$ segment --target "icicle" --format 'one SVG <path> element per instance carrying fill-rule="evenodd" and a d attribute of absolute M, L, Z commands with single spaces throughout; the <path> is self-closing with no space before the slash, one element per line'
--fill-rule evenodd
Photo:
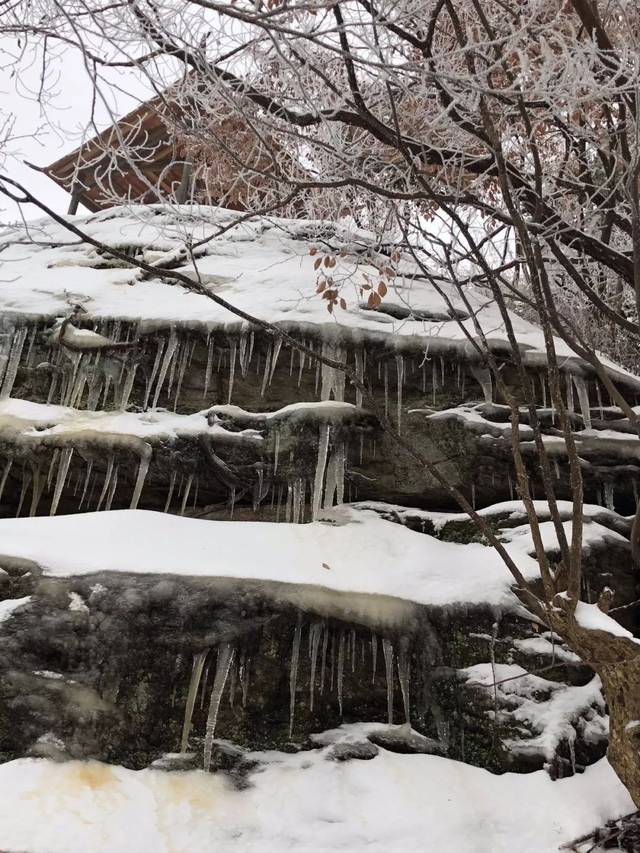
<path fill-rule="evenodd" d="M 156 353 L 151 372 L 145 386 L 145 393 L 143 403 L 143 411 L 147 410 L 152 389 L 161 361 L 164 348 L 164 338 L 158 338 Z"/>
<path fill-rule="evenodd" d="M 638 487 L 637 480 L 633 478 L 632 482 L 632 486 L 634 501 L 634 506 L 637 507 L 638 503 Z M 0 484 L 0 498 L 2 493 L 2 487 Z"/>
<path fill-rule="evenodd" d="M 435 361 L 432 361 L 432 404 L 434 408 L 436 405 L 436 396 L 438 384 L 436 365 Z"/>
<path fill-rule="evenodd" d="M 237 343 L 235 339 L 231 339 L 230 344 L 230 352 L 229 375 L 228 381 L 227 404 L 231 405 L 235 374 L 236 357 Z"/>
<path fill-rule="evenodd" d="M 397 387 L 397 418 L 398 432 L 401 432 L 402 408 L 402 402 L 405 370 L 404 361 L 404 357 L 401 355 L 396 355 Z"/>
<path fill-rule="evenodd" d="M 203 400 L 207 395 L 212 374 L 213 366 L 214 344 L 214 339 L 212 335 L 208 341 L 207 350 L 207 359 L 203 387 Z"/>
<path fill-rule="evenodd" d="M 234 661 L 231 666 L 229 680 L 229 704 L 230 708 L 234 708 L 235 694 L 237 685 L 238 673 L 237 662 L 234 658 Z"/>
<path fill-rule="evenodd" d="M 25 362 L 28 367 L 33 367 L 32 355 L 34 351 L 34 345 L 38 332 L 38 325 L 33 325 L 30 332 L 29 337 L 27 352 Z"/>
<path fill-rule="evenodd" d="M 13 463 L 13 459 L 9 458 L 6 462 L 0 482 L 0 500 L 4 491 L 9 474 Z"/>
<path fill-rule="evenodd" d="M 250 656 L 243 656 L 243 661 L 241 664 L 239 676 L 242 690 L 242 707 L 245 708 L 247 704 L 250 678 Z"/>
<path fill-rule="evenodd" d="M 13 337 L 0 392 L 0 398 L 5 398 L 10 396 L 14 385 L 26 336 L 28 331 L 26 326 L 17 330 Z"/>
<path fill-rule="evenodd" d="M 34 517 L 37 513 L 37 509 L 42 493 L 44 486 L 44 480 L 38 467 L 32 469 L 32 497 L 29 514 L 30 517 Z"/>
<path fill-rule="evenodd" d="M 328 423 L 320 424 L 318 451 L 314 483 L 312 510 L 312 520 L 315 521 L 318 517 L 322 502 L 323 490 L 323 485 L 327 463 L 330 432 L 330 427 Z"/>
<path fill-rule="evenodd" d="M 480 386 L 482 390 L 485 402 L 491 403 L 493 398 L 493 393 L 492 376 L 490 371 L 487 367 L 476 365 L 471 365 L 470 371 Z"/>
<path fill-rule="evenodd" d="M 205 662 L 209 649 L 194 654 L 192 672 L 189 685 L 183 726 L 180 751 L 183 753 L 187 752 L 189 735 L 191 728 L 193 712 Z"/>
<path fill-rule="evenodd" d="M 571 374 L 565 374 L 566 384 L 567 408 L 570 413 L 574 413 L 575 409 L 573 389 L 573 383 Z"/>
<path fill-rule="evenodd" d="M 202 680 L 202 687 L 200 693 L 200 710 L 204 709 L 204 703 L 206 695 L 206 690 L 209 672 L 210 667 L 207 663 L 204 670 L 204 674 Z"/>
<path fill-rule="evenodd" d="M 568 744 L 569 750 L 572 775 L 576 775 L 576 766 L 575 743 L 575 734 L 568 737 Z"/>
<path fill-rule="evenodd" d="M 177 476 L 177 472 L 174 468 L 171 473 L 170 480 L 169 488 L 163 512 L 167 513 L 169 510 Z"/>
<path fill-rule="evenodd" d="M 241 333 L 239 341 L 239 349 L 238 358 L 242 377 L 245 378 L 247 374 L 249 365 L 248 360 L 249 351 L 247 337 L 246 333 Z"/>
<path fill-rule="evenodd" d="M 343 371 L 338 368 L 334 368 L 323 363 L 321 365 L 321 376 L 322 380 L 320 397 L 322 401 L 327 401 L 332 398 L 337 401 L 344 401 L 345 385 L 345 375 Z M 343 346 L 338 343 L 324 341 L 322 344 L 322 357 L 340 362 L 345 362 L 345 350 Z"/>
<path fill-rule="evenodd" d="M 55 448 L 53 452 L 48 472 L 46 487 L 48 491 L 51 487 L 53 478 L 53 474 L 56 468 L 60 454 L 59 448 Z"/>
<path fill-rule="evenodd" d="M 82 494 L 80 497 L 80 502 L 78 505 L 78 510 L 81 510 L 82 508 L 89 484 L 89 480 L 91 479 L 91 472 L 93 469 L 93 459 L 89 459 L 87 463 L 87 472 L 84 479 L 84 486 L 82 490 Z"/>
<path fill-rule="evenodd" d="M 275 476 L 278 466 L 280 446 L 280 431 L 277 426 L 275 430 L 274 447 L 274 456 L 273 475 Z"/>
<path fill-rule="evenodd" d="M 178 339 L 174 331 L 172 332 L 167 344 L 165 353 L 162 362 L 155 390 L 153 400 L 152 407 L 156 408 L 158 403 L 159 397 L 169 369 L 169 366 L 173 364 L 176 351 L 178 344 Z"/>
<path fill-rule="evenodd" d="M 361 347 L 356 347 L 354 353 L 356 378 L 362 383 L 364 383 L 364 366 L 363 351 Z M 356 388 L 355 395 L 355 404 L 357 407 L 361 407 L 363 403 L 363 394 L 361 389 Z"/>
<path fill-rule="evenodd" d="M 595 385 L 596 387 L 597 403 L 599 410 L 600 419 L 603 420 L 604 418 L 604 408 L 603 403 L 600 383 L 596 379 Z"/>
<path fill-rule="evenodd" d="M 377 671 L 378 639 L 376 634 L 372 634 L 371 640 L 372 652 L 372 683 L 374 685 Z"/>
<path fill-rule="evenodd" d="M 274 343 L 268 382 L 269 386 L 271 385 L 282 345 L 282 339 L 278 337 Z"/>
<path fill-rule="evenodd" d="M 322 643 L 321 671 L 320 682 L 320 694 L 322 695 L 324 691 L 326 664 L 329 634 L 329 627 L 326 626 L 323 634 Z"/>
<path fill-rule="evenodd" d="M 291 738 L 293 733 L 295 710 L 296 689 L 300 650 L 302 631 L 302 616 L 299 614 L 297 623 L 294 634 L 290 667 L 290 677 L 289 681 L 290 689 L 290 708 L 289 731 L 289 738 Z"/>
<path fill-rule="evenodd" d="M 127 407 L 135 379 L 136 372 L 139 364 L 135 363 L 128 368 L 126 381 L 124 383 L 120 408 L 125 411 Z"/>
<path fill-rule="evenodd" d="M 111 478 L 114 464 L 114 459 L 112 455 L 108 461 L 107 468 L 105 476 L 101 493 L 97 504 L 96 511 L 100 511 L 101 506 L 103 501 L 106 496 Z"/>
<path fill-rule="evenodd" d="M 182 502 L 179 515 L 184 515 L 187 503 L 193 480 L 194 476 L 192 472 L 188 477 L 184 489 Z M 232 509 L 233 507 L 233 501 L 232 503 Z"/>
<path fill-rule="evenodd" d="M 383 377 L 384 379 L 384 408 L 385 416 L 388 416 L 389 404 L 389 390 L 388 371 L 388 367 L 386 363 L 384 365 Z"/>
<path fill-rule="evenodd" d="M 179 399 L 189 359 L 189 353 L 190 349 L 187 343 L 182 348 L 179 364 L 178 375 L 176 383 L 176 387 L 173 410 L 176 411 L 179 404 Z M 169 384 L 169 389 L 168 393 L 170 394 L 173 380 L 173 366 Z"/>
<path fill-rule="evenodd" d="M 27 491 L 29 482 L 29 478 L 27 478 L 25 471 L 23 466 L 22 477 L 22 482 L 19 500 L 17 509 L 16 514 L 16 518 L 20 516 L 22 508 Z"/>
<path fill-rule="evenodd" d="M 182 341 L 178 341 L 175 357 L 170 362 L 167 386 L 167 398 L 170 398 L 172 391 L 176 374 L 176 367 L 178 367 L 178 372 L 180 372 L 182 364 L 184 360 L 184 345 Z"/>
<path fill-rule="evenodd" d="M 555 476 L 555 480 L 560 480 L 560 471 L 559 464 L 557 458 L 554 458 L 553 461 Z"/>
<path fill-rule="evenodd" d="M 216 669 L 211 695 L 206 726 L 204 750 L 204 769 L 207 773 L 210 768 L 213 748 L 213 744 L 219 709 L 224 688 L 235 651 L 232 645 L 226 642 L 219 645 Z"/>
<path fill-rule="evenodd" d="M 337 670 L 337 690 L 339 710 L 341 718 L 343 714 L 343 696 L 344 674 L 345 646 L 345 631 L 340 631 L 338 651 Z"/>
<path fill-rule="evenodd" d="M 353 674 L 355 672 L 356 654 L 356 642 L 357 638 L 355 629 L 351 629 L 351 670 Z"/>
<path fill-rule="evenodd" d="M 409 642 L 407 637 L 401 638 L 397 661 L 398 676 L 402 695 L 406 723 L 410 725 L 410 697 L 409 693 L 410 683 L 410 659 L 408 647 Z"/>
<path fill-rule="evenodd" d="M 603 487 L 604 493 L 605 504 L 606 508 L 612 511 L 615 511 L 614 490 L 614 484 L 611 482 L 606 482 Z"/>
<path fill-rule="evenodd" d="M 324 508 L 331 508 L 334 504 L 334 498 L 337 505 L 343 503 L 344 497 L 345 455 L 344 442 L 338 442 L 332 451 L 326 473 L 326 482 L 323 505 Z"/>
<path fill-rule="evenodd" d="M 148 445 L 148 450 L 140 458 L 138 472 L 133 494 L 131 500 L 130 509 L 136 509 L 138 505 L 149 467 L 151 456 L 151 449 Z"/>
<path fill-rule="evenodd" d="M 509 489 L 510 499 L 512 502 L 514 499 L 514 493 L 513 484 L 510 471 L 509 469 L 508 474 L 508 485 Z"/>
<path fill-rule="evenodd" d="M 585 429 L 590 430 L 592 427 L 589 396 L 587 384 L 584 378 L 579 376 L 574 375 L 573 380 L 577 391 L 578 399 L 583 419 Z"/>
<path fill-rule="evenodd" d="M 268 383 L 270 375 L 271 356 L 273 347 L 270 342 L 267 352 L 265 362 L 265 366 L 261 388 L 260 394 L 261 398 L 265 396 L 266 390 Z"/>
<path fill-rule="evenodd" d="M 64 448 L 61 453 L 61 457 L 52 501 L 49 515 L 54 516 L 56 513 L 61 495 L 65 485 L 71 460 L 73 453 L 73 448 Z"/>
<path fill-rule="evenodd" d="M 297 383 L 297 387 L 300 388 L 305 361 L 305 354 L 301 349 L 299 352 L 299 363 Z"/>
<path fill-rule="evenodd" d="M 388 720 L 390 726 L 393 722 L 393 708 L 394 680 L 393 662 L 394 654 L 393 645 L 390 640 L 383 638 L 382 643 L 385 665 L 387 689 L 387 698 Z"/>
<path fill-rule="evenodd" d="M 118 475 L 118 466 L 115 466 L 105 504 L 105 511 L 109 511 L 111 508 L 113 499 L 117 485 Z"/>
<path fill-rule="evenodd" d="M 310 644 L 310 711 L 313 712 L 314 706 L 314 698 L 317 662 L 319 647 L 324 628 L 324 624 L 321 620 L 312 624 L 309 634 Z"/>
<path fill-rule="evenodd" d="M 545 377 L 543 373 L 540 377 L 540 382 L 542 390 L 542 396 L 543 408 L 547 409 L 547 387 Z"/>

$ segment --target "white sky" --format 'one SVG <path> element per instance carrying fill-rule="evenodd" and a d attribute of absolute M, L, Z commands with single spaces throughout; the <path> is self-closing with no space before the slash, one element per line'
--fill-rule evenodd
<path fill-rule="evenodd" d="M 13 135 L 21 137 L 13 140 L 7 151 L 0 151 L 0 165 L 9 177 L 21 182 L 44 202 L 60 213 L 66 212 L 70 197 L 49 178 L 28 167 L 24 161 L 45 167 L 77 147 L 84 136 L 91 137 L 95 131 L 89 126 L 93 88 L 80 55 L 70 49 L 49 64 L 48 98 L 46 104 L 38 101 L 40 64 L 25 56 L 15 69 L 6 63 L 16 54 L 17 44 L 9 39 L 0 40 L 0 126 L 7 118 L 14 121 Z M 96 102 L 95 115 L 101 129 L 112 122 L 109 112 L 121 116 L 151 95 L 149 88 L 129 70 L 109 71 L 108 104 Z M 14 221 L 21 216 L 17 207 L 0 196 L 0 224 Z M 29 220 L 43 215 L 34 206 L 24 206 L 22 213 Z"/>

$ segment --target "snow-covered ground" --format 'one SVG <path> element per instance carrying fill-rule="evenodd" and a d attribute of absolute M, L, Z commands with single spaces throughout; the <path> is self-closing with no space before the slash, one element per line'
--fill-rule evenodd
<path fill-rule="evenodd" d="M 340 762 L 327 760 L 328 748 L 290 755 L 270 753 L 260 757 L 267 763 L 251 776 L 249 788 L 237 791 L 223 773 L 136 771 L 94 762 L 51 763 L 45 760 L 21 759 L 0 766 L 0 844 L 6 853 L 100 853 L 304 853 L 408 853 L 413 850 L 425 853 L 557 853 L 559 846 L 587 832 L 604 821 L 634 810 L 632 801 L 605 759 L 576 776 L 553 782 L 545 772 L 498 775 L 448 759 L 429 755 L 400 755 L 381 750 L 373 760 Z"/>

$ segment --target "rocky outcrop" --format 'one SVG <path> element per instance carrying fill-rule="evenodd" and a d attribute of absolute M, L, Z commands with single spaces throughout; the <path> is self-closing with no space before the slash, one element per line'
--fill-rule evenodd
<path fill-rule="evenodd" d="M 315 280 L 307 225 L 262 223 L 240 227 L 202 254 L 198 269 L 206 286 L 288 332 L 307 352 L 165 281 L 141 274 L 84 245 L 62 246 L 53 231 L 45 248 L 19 246 L 29 257 L 18 286 L 3 284 L 0 347 L 0 512 L 4 518 L 78 514 L 67 552 L 84 536 L 83 513 L 136 508 L 207 519 L 315 524 L 322 531 L 342 522 L 326 515 L 333 505 L 352 504 L 352 519 L 369 512 L 432 539 L 459 544 L 459 562 L 476 558 L 465 546 L 483 547 L 476 531 L 432 478 L 401 453 L 342 372 L 314 360 L 313 353 L 348 364 L 371 389 L 376 406 L 482 511 L 498 534 L 531 564 L 524 513 L 513 497 L 509 414 L 458 323 L 467 316 L 429 290 L 405 259 L 396 265 L 393 291 L 376 312 L 357 301 L 336 324 L 320 298 L 309 300 Z M 437 753 L 494 770 L 548 768 L 555 776 L 573 773 L 604 754 L 607 726 L 606 708 L 592 672 L 535 623 L 507 587 L 497 601 L 481 593 L 430 600 L 414 591 L 363 592 L 355 585 L 337 589 L 320 577 L 308 583 L 261 576 L 258 546 L 255 575 L 236 576 L 213 546 L 210 572 L 194 571 L 188 559 L 176 569 L 70 566 L 56 574 L 48 561 L 7 551 L 0 561 L 0 757 L 97 758 L 134 768 L 190 766 L 193 760 L 231 769 L 244 766 L 246 750 L 314 748 L 316 735 L 349 723 L 378 724 L 364 736 L 332 745 L 335 761 L 372 758 L 376 749 Z M 635 632 L 637 587 L 629 556 L 630 520 L 639 473 L 637 441 L 619 411 L 608 405 L 587 364 L 565 352 L 566 394 L 581 451 L 588 499 L 585 545 L 585 601 L 595 601 L 606 586 L 616 586 L 620 622 Z M 89 218 L 85 226 L 113 245 L 193 273 L 175 248 L 179 228 L 148 207 L 137 223 L 118 211 Z M 543 348 L 536 328 L 514 317 L 527 368 L 535 375 L 548 449 L 555 455 L 558 497 L 570 495 L 554 413 L 549 407 Z M 363 237 L 333 229 L 329 237 L 337 265 L 366 271 L 377 260 Z M 489 304 L 476 305 L 508 384 L 515 387 L 508 343 Z M 635 394 L 640 381 L 611 365 L 612 375 Z M 519 441 L 527 452 L 531 434 L 523 411 Z M 333 571 L 316 544 L 317 563 L 327 575 Z M 400 558 L 397 551 L 386 568 L 392 574 Z"/>

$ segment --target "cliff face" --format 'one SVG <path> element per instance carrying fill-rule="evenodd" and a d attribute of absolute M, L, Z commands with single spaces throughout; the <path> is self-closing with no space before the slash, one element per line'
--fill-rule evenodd
<path fill-rule="evenodd" d="M 0 258 L 18 275 L 0 291 L 3 324 L 0 351 L 0 621 L 3 649 L 0 694 L 0 755 L 4 761 L 26 754 L 63 758 L 97 758 L 131 767 L 203 765 L 229 768 L 239 785 L 252 768 L 246 750 L 317 748 L 311 736 L 347 723 L 382 723 L 335 749 L 340 758 L 372 758 L 378 750 L 436 753 L 494 770 L 550 768 L 554 775 L 568 775 L 601 757 L 606 747 L 606 712 L 598 684 L 589 669 L 529 619 L 510 589 L 507 573 L 435 481 L 400 452 L 343 374 L 176 284 L 136 273 L 85 244 L 71 244 L 51 223 L 40 223 L 38 246 L 9 241 Z M 336 321 L 314 291 L 313 224 L 276 221 L 240 226 L 206 247 L 196 263 L 201 283 L 232 303 L 286 330 L 310 351 L 347 363 L 369 384 L 380 407 L 486 515 L 530 577 L 536 570 L 521 504 L 513 499 L 510 419 L 453 313 L 473 331 L 473 321 L 451 293 L 446 301 L 429 289 L 406 261 L 397 261 L 389 296 L 375 312 L 360 303 L 358 278 L 351 303 Z M 567 394 L 584 463 L 587 499 L 585 601 L 592 601 L 606 585 L 616 586 L 620 606 L 638 597 L 629 557 L 629 520 L 640 472 L 637 441 L 579 358 L 563 352 Z M 195 275 L 179 249 L 184 222 L 148 208 L 91 216 L 83 226 L 110 245 Z M 524 358 L 535 377 L 550 450 L 556 449 L 558 495 L 569 496 L 553 410 L 549 408 L 541 336 L 536 328 L 514 316 Z M 342 279 L 376 273 L 380 258 L 366 235 L 331 227 L 322 237 Z M 512 382 L 507 339 L 486 295 L 470 292 L 471 304 Z M 640 381 L 610 364 L 611 374 L 635 393 Z M 226 225 L 228 213 L 208 212 L 211 228 Z M 526 451 L 532 437 L 524 417 L 519 436 Z M 632 609 L 620 619 L 632 631 L 636 626 Z"/>

